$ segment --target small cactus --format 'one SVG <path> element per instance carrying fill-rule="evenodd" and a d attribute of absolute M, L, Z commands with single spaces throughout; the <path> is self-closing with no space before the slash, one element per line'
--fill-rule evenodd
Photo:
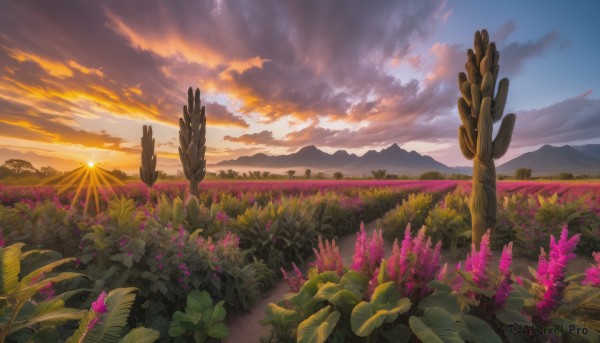
<path fill-rule="evenodd" d="M 507 100 L 509 81 L 505 78 L 498 83 L 498 90 L 495 89 L 499 71 L 499 53 L 494 42 L 489 42 L 489 33 L 485 30 L 475 32 L 474 49 L 469 49 L 467 53 L 468 58 L 465 65 L 466 73 L 462 72 L 458 74 L 458 85 L 462 96 L 458 98 L 458 110 L 462 123 L 458 131 L 459 146 L 463 155 L 468 159 L 473 161 L 473 182 L 470 207 L 472 222 L 472 241 L 478 248 L 482 237 L 487 229 L 495 226 L 497 206 L 496 193 L 496 178 L 494 160 L 503 156 L 509 147 L 516 118 L 515 114 L 509 114 L 503 117 L 504 108 Z M 503 119 L 497 135 L 493 140 L 493 123 Z"/>
<path fill-rule="evenodd" d="M 190 184 L 190 193 L 195 196 L 199 196 L 198 183 L 204 179 L 206 171 L 206 162 L 205 157 L 206 145 L 206 119 L 204 106 L 201 106 L 199 89 L 196 89 L 195 96 L 191 87 L 188 89 L 188 106 L 183 106 L 183 118 L 178 119 L 180 127 L 179 136 L 180 145 L 179 150 L 179 154 L 182 164 L 185 176 L 188 180 Z"/>
<path fill-rule="evenodd" d="M 156 171 L 157 159 L 156 155 L 154 152 L 155 140 L 152 136 L 152 126 L 143 125 L 143 134 L 141 140 L 142 151 L 141 158 L 140 174 L 140 178 L 148 187 L 152 187 L 156 181 L 158 177 L 158 172 Z"/>

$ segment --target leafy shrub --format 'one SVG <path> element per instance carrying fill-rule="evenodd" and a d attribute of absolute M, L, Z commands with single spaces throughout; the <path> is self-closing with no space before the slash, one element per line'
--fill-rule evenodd
<path fill-rule="evenodd" d="M 187 295 L 187 305 L 184 312 L 177 311 L 173 315 L 169 332 L 169 336 L 174 337 L 185 337 L 192 338 L 197 343 L 205 343 L 209 337 L 220 340 L 224 339 L 230 334 L 224 322 L 227 313 L 224 307 L 224 301 L 222 300 L 213 305 L 213 301 L 210 296 L 206 291 L 194 291 Z"/>
<path fill-rule="evenodd" d="M 337 272 L 327 271 L 310 278 L 295 292 L 287 294 L 278 304 L 270 303 L 261 324 L 271 329 L 260 341 L 267 342 L 405 342 L 492 342 L 513 341 L 513 330 L 518 326 L 528 329 L 553 325 L 573 326 L 580 329 L 577 334 L 589 342 L 600 340 L 600 322 L 592 319 L 600 304 L 600 290 L 589 283 L 600 282 L 600 260 L 588 270 L 586 280 L 580 284 L 574 281 L 580 276 L 566 277 L 565 269 L 580 236 L 569 237 L 565 227 L 558 240 L 551 239 L 549 258 L 542 252 L 538 269 L 532 272 L 533 280 L 515 275 L 510 270 L 512 259 L 512 243 L 504 247 L 497 273 L 491 273 L 489 264 L 492 254 L 489 248 L 490 232 L 485 235 L 478 250 L 472 249 L 462 267 L 460 263 L 450 271 L 447 265 L 439 266 L 439 244 L 431 250 L 431 240 L 425 241 L 424 228 L 413 238 L 408 227 L 401 245 L 396 243 L 389 259 L 381 261 L 381 266 L 372 279 L 356 270 L 350 270 L 341 276 Z M 557 341 L 563 337 L 542 333 L 539 341 Z"/>
<path fill-rule="evenodd" d="M 434 196 L 430 193 L 422 193 L 414 194 L 415 193 L 408 195 L 408 199 L 403 200 L 402 204 L 385 214 L 381 221 L 381 226 L 383 230 L 383 235 L 386 240 L 391 241 L 397 238 L 401 237 L 404 228 L 410 223 L 416 227 L 420 227 L 424 224 L 430 208 L 434 202 Z"/>

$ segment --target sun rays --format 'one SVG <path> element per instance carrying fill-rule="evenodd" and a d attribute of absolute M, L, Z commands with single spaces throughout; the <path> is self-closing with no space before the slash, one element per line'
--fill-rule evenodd
<path fill-rule="evenodd" d="M 109 196 L 117 196 L 111 185 L 123 185 L 123 182 L 98 165 L 100 164 L 93 161 L 88 161 L 80 167 L 63 175 L 59 175 L 46 180 L 42 183 L 47 184 L 55 184 L 57 187 L 57 193 L 60 194 L 70 190 L 74 190 L 74 194 L 71 201 L 71 207 L 75 206 L 80 197 L 84 197 L 83 208 L 84 213 L 88 212 L 91 203 L 95 204 L 96 213 L 100 213 L 100 196 L 107 202 L 109 201 Z"/>

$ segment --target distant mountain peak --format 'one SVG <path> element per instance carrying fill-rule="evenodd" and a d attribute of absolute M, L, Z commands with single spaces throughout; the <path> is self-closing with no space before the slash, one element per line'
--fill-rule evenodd
<path fill-rule="evenodd" d="M 318 151 L 322 151 L 317 148 L 317 147 L 313 145 L 308 145 L 310 146 L 305 146 L 298 150 L 298 152 L 305 152 Z"/>

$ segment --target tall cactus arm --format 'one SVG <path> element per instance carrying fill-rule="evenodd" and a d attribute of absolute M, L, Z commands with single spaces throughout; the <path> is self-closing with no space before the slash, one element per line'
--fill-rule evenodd
<path fill-rule="evenodd" d="M 469 138 L 467 136 L 466 130 L 464 126 L 461 125 L 459 129 L 459 145 L 463 156 L 469 160 L 473 159 L 475 155 L 475 149 L 473 145 L 469 142 Z"/>
<path fill-rule="evenodd" d="M 501 119 L 503 114 L 507 98 L 509 85 L 509 81 L 507 78 L 503 78 L 499 83 L 497 93 L 492 105 L 492 118 L 494 122 L 495 122 Z"/>
<path fill-rule="evenodd" d="M 501 158 L 507 151 L 510 144 L 514 127 L 516 120 L 516 115 L 511 113 L 505 116 L 502 121 L 500 128 L 495 139 L 494 139 L 492 151 L 492 157 L 496 159 Z"/>
<path fill-rule="evenodd" d="M 490 110 L 491 104 L 491 97 L 486 97 L 482 99 L 481 110 L 478 121 L 477 134 L 477 143 L 476 147 L 477 153 L 477 157 L 480 159 L 489 159 L 491 155 L 492 149 L 492 145 L 493 123 L 491 116 Z"/>

